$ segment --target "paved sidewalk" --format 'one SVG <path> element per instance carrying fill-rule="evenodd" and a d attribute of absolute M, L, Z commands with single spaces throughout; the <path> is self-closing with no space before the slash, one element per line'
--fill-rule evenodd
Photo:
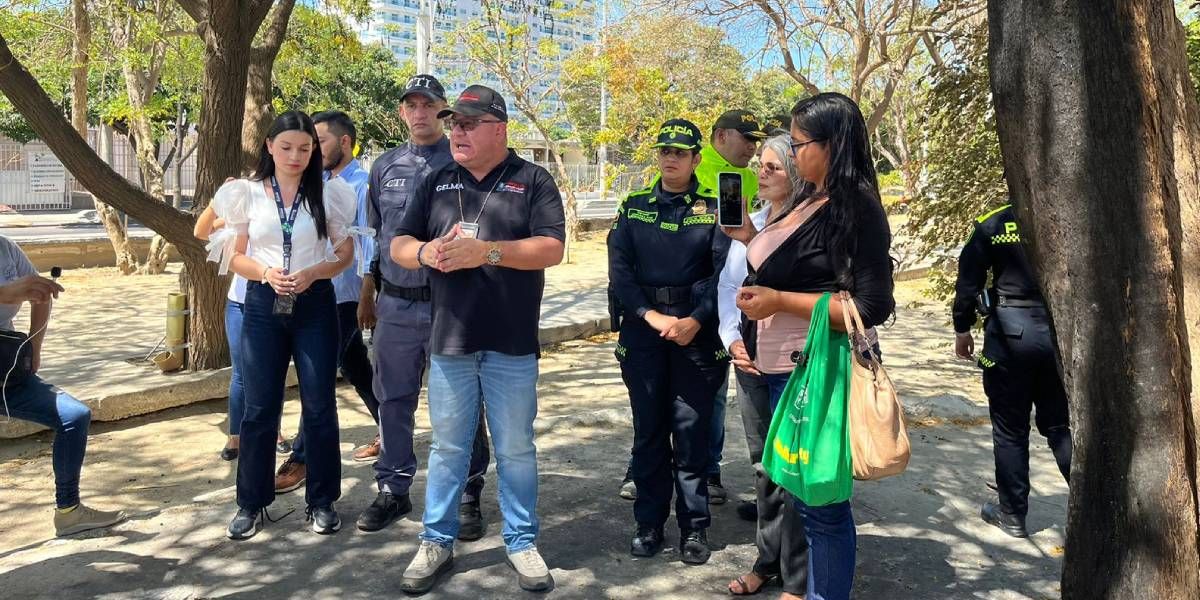
<path fill-rule="evenodd" d="M 165 333 L 166 294 L 178 291 L 179 263 L 172 263 L 166 274 L 155 276 L 121 276 L 114 268 L 66 270 L 59 282 L 67 289 L 54 306 L 47 342 L 43 351 L 43 377 L 91 405 L 95 420 L 109 421 L 226 395 L 229 369 L 195 373 L 183 372 L 164 374 L 144 360 Z M 575 245 L 573 262 L 548 269 L 542 313 L 542 340 L 546 344 L 593 334 L 607 327 L 606 283 L 607 265 L 602 234 Z M 6 422 L 0 413 L 0 438 L 28 434 L 40 428 L 24 422 Z M 27 331 L 28 310 L 23 310 L 15 325 Z"/>
<path fill-rule="evenodd" d="M 277 517 L 293 511 L 246 543 L 225 540 L 222 532 L 233 512 L 234 465 L 216 458 L 223 441 L 224 402 L 217 400 L 94 427 L 83 482 L 84 501 L 131 510 L 133 519 L 112 529 L 68 539 L 51 539 L 52 482 L 47 434 L 0 444 L 0 574 L 6 598 L 228 598 L 279 599 L 400 597 L 395 585 L 416 547 L 423 507 L 429 432 L 423 399 L 417 420 L 417 449 L 420 467 L 413 489 L 414 511 L 381 533 L 366 534 L 353 529 L 353 521 L 375 493 L 370 465 L 350 461 L 349 451 L 372 436 L 371 421 L 349 387 L 339 388 L 343 459 L 343 497 L 337 504 L 345 529 L 334 536 L 316 536 L 304 526 L 302 491 L 279 496 L 271 511 Z M 540 471 L 541 548 L 558 583 L 547 598 L 686 599 L 727 597 L 724 586 L 753 563 L 753 527 L 735 518 L 736 501 L 713 508 L 712 561 L 701 567 L 684 566 L 673 546 L 651 560 L 627 555 L 632 526 L 631 504 L 615 496 L 632 435 L 627 399 L 616 368 L 611 335 L 568 343 L 549 349 L 541 363 L 540 410 L 536 426 Z M 1045 446 L 1035 443 L 1030 540 L 1014 540 L 978 520 L 978 505 L 990 496 L 990 429 L 946 424 L 911 429 L 915 452 L 908 473 L 882 482 L 857 484 L 853 504 L 859 531 L 855 599 L 1044 599 L 1057 597 L 1067 490 Z M 493 464 L 482 507 L 490 525 L 482 541 L 458 544 L 455 569 L 428 598 L 475 600 L 526 597 L 503 562 Z M 724 476 L 728 490 L 747 498 L 751 481 L 738 406 L 729 410 Z M 286 406 L 285 428 L 293 431 L 300 407 L 292 396 Z M 670 522 L 667 542 L 677 544 L 678 534 Z M 767 588 L 762 598 L 777 598 L 778 588 Z"/>

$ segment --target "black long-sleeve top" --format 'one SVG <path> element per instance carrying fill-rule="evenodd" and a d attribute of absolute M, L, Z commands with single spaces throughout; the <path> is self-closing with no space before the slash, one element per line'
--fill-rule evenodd
<path fill-rule="evenodd" d="M 781 291 L 807 293 L 837 292 L 842 290 L 837 278 L 841 261 L 833 256 L 829 248 L 834 226 L 828 204 L 820 208 L 769 256 L 757 270 L 750 267 L 746 285 L 759 285 Z M 866 327 L 881 325 L 893 313 L 895 306 L 892 262 L 889 253 L 891 238 L 890 228 L 882 206 L 876 204 L 856 226 L 857 238 L 850 261 L 851 281 L 850 291 Z M 748 322 L 743 325 L 743 336 L 747 338 L 754 327 Z"/>
<path fill-rule="evenodd" d="M 957 333 L 967 332 L 977 322 L 976 297 L 985 287 L 990 269 L 992 276 L 993 287 L 998 295 L 1026 299 L 1041 299 L 1041 294 L 1022 244 L 1016 221 L 1010 205 L 1005 205 L 977 218 L 971 234 L 960 255 L 952 312 L 954 328 Z"/>
<path fill-rule="evenodd" d="M 671 316 L 695 318 L 704 327 L 716 328 L 716 279 L 724 263 L 730 240 L 716 225 L 717 197 L 692 178 L 690 189 L 678 194 L 664 191 L 659 180 L 650 188 L 631 193 L 624 202 L 608 238 L 610 284 L 628 315 L 640 317 L 656 307 L 642 287 L 692 287 L 692 309 L 690 314 Z"/>

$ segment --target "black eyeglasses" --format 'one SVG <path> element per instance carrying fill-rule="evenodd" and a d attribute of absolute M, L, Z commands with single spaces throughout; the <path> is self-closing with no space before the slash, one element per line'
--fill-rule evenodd
<path fill-rule="evenodd" d="M 810 144 L 825 141 L 824 139 L 813 139 L 806 141 L 802 142 L 790 141 L 789 144 L 792 153 L 794 157 L 797 155 L 798 149 Z"/>
<path fill-rule="evenodd" d="M 685 158 L 691 155 L 691 151 L 679 148 L 669 147 L 658 147 L 658 153 L 660 157 L 666 157 Z"/>
<path fill-rule="evenodd" d="M 495 120 L 471 119 L 452 119 L 445 120 L 445 130 L 451 131 L 456 128 L 460 128 L 465 132 L 469 132 L 473 131 L 481 124 L 499 123 L 503 121 Z"/>

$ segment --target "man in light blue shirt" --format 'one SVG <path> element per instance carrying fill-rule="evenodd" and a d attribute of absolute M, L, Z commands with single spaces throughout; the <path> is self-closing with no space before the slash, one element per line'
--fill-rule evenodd
<path fill-rule="evenodd" d="M 355 190 L 358 202 L 351 238 L 356 246 L 353 267 L 344 271 L 333 279 L 336 297 L 339 327 L 339 365 L 343 378 L 353 386 L 377 425 L 379 404 L 373 390 L 373 370 L 357 316 L 363 277 L 375 252 L 375 240 L 367 231 L 367 212 L 368 174 L 354 157 L 357 131 L 351 117 L 340 111 L 327 111 L 313 115 L 324 164 L 326 179 L 341 178 Z M 276 477 L 276 493 L 299 489 L 306 476 L 303 437 L 298 435 L 291 455 L 280 467 Z M 379 434 L 371 442 L 356 449 L 353 456 L 356 461 L 374 461 L 379 453 Z"/>

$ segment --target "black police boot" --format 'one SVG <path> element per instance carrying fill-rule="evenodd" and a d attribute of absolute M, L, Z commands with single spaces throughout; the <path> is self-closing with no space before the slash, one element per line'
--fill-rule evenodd
<path fill-rule="evenodd" d="M 324 535 L 332 534 L 336 532 L 340 529 L 341 523 L 338 513 L 333 509 L 332 504 L 318 507 L 309 507 L 306 512 L 306 519 L 312 523 L 312 530 L 316 533 Z"/>
<path fill-rule="evenodd" d="M 981 510 L 981 516 L 984 521 L 999 528 L 1005 533 L 1013 537 L 1020 538 L 1024 538 L 1028 537 L 1028 533 L 1026 529 L 1025 520 L 1023 516 L 1011 514 L 1004 512 L 998 503 L 990 502 L 985 502 Z"/>
<path fill-rule="evenodd" d="M 484 536 L 486 529 L 486 525 L 482 517 L 479 501 L 475 500 L 476 501 L 460 503 L 459 510 L 460 529 L 456 539 L 466 541 L 472 541 L 480 539 Z"/>
<path fill-rule="evenodd" d="M 359 530 L 371 532 L 381 530 L 398 518 L 412 510 L 411 502 L 408 494 L 394 495 L 387 491 L 380 491 L 373 502 L 358 518 L 356 523 Z"/>
<path fill-rule="evenodd" d="M 664 544 L 664 536 L 662 527 L 649 527 L 639 526 L 636 531 L 631 543 L 631 547 L 630 551 L 631 555 L 638 557 L 651 557 L 658 553 L 662 548 Z"/>
<path fill-rule="evenodd" d="M 681 559 L 684 563 L 697 565 L 706 563 L 710 559 L 711 551 L 708 545 L 706 533 L 705 529 L 681 530 L 680 551 Z"/>

